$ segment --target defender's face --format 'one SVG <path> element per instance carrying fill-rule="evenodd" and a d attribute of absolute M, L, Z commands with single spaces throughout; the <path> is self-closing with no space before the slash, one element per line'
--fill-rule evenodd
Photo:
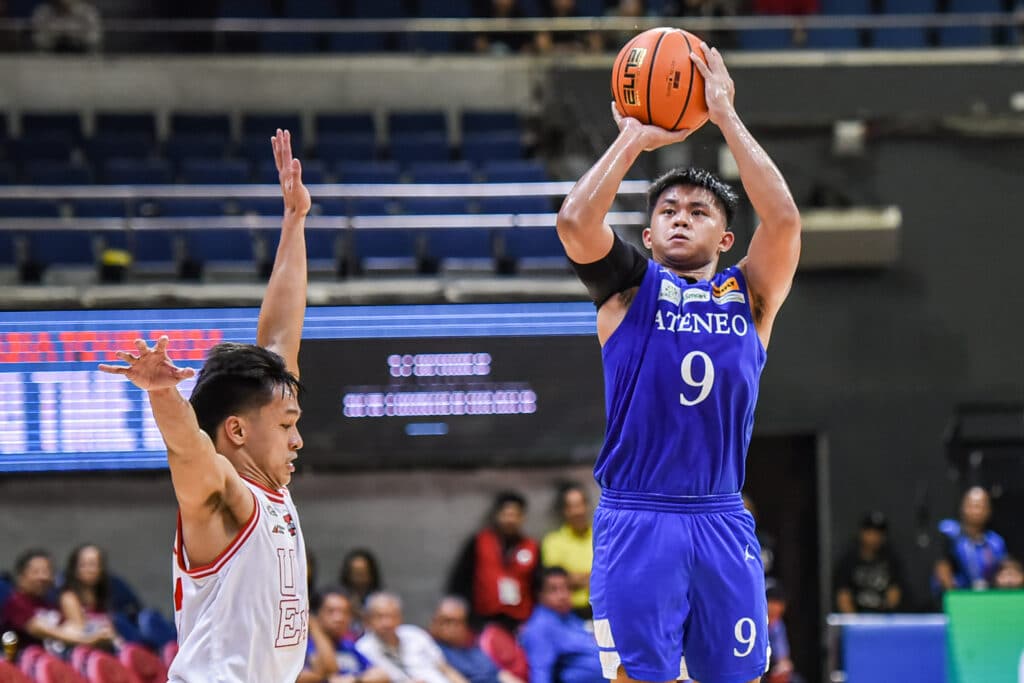
<path fill-rule="evenodd" d="M 297 425 L 301 412 L 297 399 L 291 392 L 277 387 L 272 401 L 244 417 L 248 433 L 246 437 L 246 447 L 257 466 L 278 486 L 287 486 L 295 470 L 294 463 L 303 444 Z"/>
<path fill-rule="evenodd" d="M 718 255 L 732 247 L 734 235 L 726 230 L 726 217 L 713 193 L 702 187 L 675 185 L 665 189 L 657 201 L 650 219 L 650 227 L 643 232 L 644 245 L 651 249 L 654 260 L 671 268 L 682 270 L 699 268 L 716 259 Z"/>

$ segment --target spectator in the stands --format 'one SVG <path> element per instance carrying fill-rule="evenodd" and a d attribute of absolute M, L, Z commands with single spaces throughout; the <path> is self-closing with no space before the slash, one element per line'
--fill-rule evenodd
<path fill-rule="evenodd" d="M 378 562 L 374 554 L 370 550 L 363 548 L 357 548 L 348 552 L 343 559 L 339 574 L 339 583 L 347 592 L 351 600 L 353 612 L 352 631 L 354 635 L 361 635 L 364 629 L 364 611 L 367 598 L 372 594 L 382 589 L 383 585 Z"/>
<path fill-rule="evenodd" d="M 543 566 L 559 566 L 567 571 L 572 595 L 573 610 L 584 619 L 589 619 L 592 615 L 589 599 L 589 589 L 593 555 L 592 515 L 586 491 L 579 483 L 565 482 L 559 488 L 556 500 L 557 512 L 562 522 L 561 527 L 544 535 L 541 551 Z"/>
<path fill-rule="evenodd" d="M 429 631 L 448 662 L 471 683 L 523 683 L 520 679 L 507 671 L 501 670 L 479 646 L 475 635 L 468 626 L 469 612 L 468 602 L 458 596 L 446 596 L 439 602 L 432 619 Z"/>
<path fill-rule="evenodd" d="M 373 666 L 356 648 L 354 640 L 350 636 L 353 614 L 351 601 L 343 588 L 328 588 L 319 594 L 315 614 L 311 616 L 306 668 L 300 675 L 296 683 L 320 683 L 325 680 L 329 683 L 388 683 L 389 677 L 383 669 Z"/>
<path fill-rule="evenodd" d="M 800 683 L 804 680 L 794 671 L 787 631 L 783 618 L 786 610 L 786 596 L 781 586 L 775 578 L 768 578 L 766 582 L 766 593 L 768 617 L 768 637 L 770 654 L 769 667 L 764 678 L 764 683 Z"/>
<path fill-rule="evenodd" d="M 68 558 L 60 591 L 59 604 L 63 623 L 85 634 L 106 631 L 111 632 L 115 630 L 110 604 L 111 587 L 107 571 L 105 554 L 97 545 L 87 543 L 79 546 L 72 551 Z"/>
<path fill-rule="evenodd" d="M 602 670 L 595 634 L 588 630 L 584 621 L 573 613 L 568 573 L 563 569 L 555 566 L 543 569 L 537 607 L 520 632 L 520 639 L 526 652 L 530 668 L 529 683 L 597 683 L 608 676 Z"/>
<path fill-rule="evenodd" d="M 843 613 L 890 612 L 898 610 L 903 600 L 904 586 L 902 566 L 899 559 L 891 549 L 887 541 L 888 523 L 884 513 L 873 511 L 866 514 L 861 523 L 856 540 L 838 564 L 834 582 L 836 590 L 835 600 L 837 609 Z"/>
<path fill-rule="evenodd" d="M 992 585 L 997 569 L 1007 554 L 1005 541 L 1000 535 L 988 528 L 992 513 L 990 496 L 983 488 L 975 486 L 967 490 L 961 501 L 960 521 L 949 519 L 941 521 L 938 528 L 947 541 L 944 556 L 937 562 L 934 571 L 934 578 L 940 591 L 954 588 L 979 590 L 988 588 Z"/>
<path fill-rule="evenodd" d="M 62 623 L 60 610 L 51 597 L 54 581 L 51 559 L 45 551 L 33 548 L 19 556 L 14 567 L 15 583 L 14 590 L 0 611 L 0 629 L 13 631 L 18 635 L 20 647 L 51 641 L 64 646 L 82 645 L 101 646 L 112 643 L 115 635 L 109 627 L 87 632 L 81 628 L 68 623 Z"/>
<path fill-rule="evenodd" d="M 494 618 L 503 618 L 520 623 L 530 616 L 534 603 L 532 591 L 540 563 L 538 542 L 524 534 L 523 527 L 527 500 L 518 492 L 506 491 L 497 495 L 491 508 L 488 523 L 465 543 L 448 581 L 448 593 L 461 596 L 470 603 L 473 626 L 477 627 Z"/>
<path fill-rule="evenodd" d="M 418 626 L 403 623 L 402 604 L 398 595 L 379 591 L 367 599 L 367 633 L 356 642 L 357 650 L 375 666 L 379 666 L 393 683 L 468 683 L 464 677 L 447 662 L 441 650 L 428 633 Z"/>
<path fill-rule="evenodd" d="M 477 34 L 474 38 L 474 49 L 479 53 L 512 54 L 527 51 L 532 47 L 532 38 L 529 33 L 513 31 L 493 31 L 488 33 Z M 518 0 L 476 0 L 474 15 L 480 18 L 505 19 L 519 19 L 527 17 Z"/>
<path fill-rule="evenodd" d="M 102 29 L 100 16 L 96 8 L 85 0 L 47 0 L 36 7 L 31 19 L 34 45 L 39 50 L 53 52 L 95 52 L 99 50 L 102 42 Z"/>
<path fill-rule="evenodd" d="M 596 52 L 602 50 L 602 37 L 599 31 L 542 31 L 535 36 L 535 47 L 540 54 L 563 53 L 574 53 L 588 51 Z M 569 19 L 580 16 L 576 0 L 545 0 L 545 17 L 552 19 Z"/>
<path fill-rule="evenodd" d="M 1024 589 L 1024 568 L 1019 560 L 1011 557 L 1006 557 L 1000 564 L 994 579 L 994 586 L 999 589 L 1006 589 L 1015 590 Z"/>

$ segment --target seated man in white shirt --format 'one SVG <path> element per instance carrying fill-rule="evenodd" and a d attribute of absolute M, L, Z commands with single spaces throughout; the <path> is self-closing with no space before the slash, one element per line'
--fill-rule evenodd
<path fill-rule="evenodd" d="M 373 664 L 385 670 L 392 683 L 467 683 L 466 679 L 447 663 L 442 652 L 433 639 L 423 628 L 403 622 L 401 599 L 393 593 L 379 592 L 368 597 L 365 610 L 367 633 L 356 642 L 356 649 Z"/>

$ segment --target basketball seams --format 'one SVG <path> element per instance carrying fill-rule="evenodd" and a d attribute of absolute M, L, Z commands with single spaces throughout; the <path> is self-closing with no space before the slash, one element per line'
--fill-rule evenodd
<path fill-rule="evenodd" d="M 691 98 L 693 89 L 695 74 L 695 65 L 689 55 L 693 50 L 688 34 L 684 31 L 680 31 L 687 46 L 687 56 L 690 66 L 690 71 L 689 82 L 686 97 L 681 111 L 672 128 L 677 129 L 687 111 L 689 102 Z"/>
<path fill-rule="evenodd" d="M 653 103 L 651 100 L 651 88 L 654 66 L 656 62 L 658 51 L 662 42 L 671 30 L 663 30 L 656 43 L 649 61 L 646 88 L 646 105 L 648 117 L 648 125 L 653 124 Z"/>

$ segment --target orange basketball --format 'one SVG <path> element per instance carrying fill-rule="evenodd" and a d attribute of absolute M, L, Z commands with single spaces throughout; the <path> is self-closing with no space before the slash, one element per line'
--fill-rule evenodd
<path fill-rule="evenodd" d="M 636 118 L 646 124 L 653 124 L 668 130 L 695 129 L 706 123 L 708 114 L 705 97 L 704 79 L 688 55 L 693 52 L 706 62 L 698 37 L 682 29 L 659 27 L 640 33 L 624 46 L 615 60 L 611 80 L 612 93 L 619 112 L 623 115 Z"/>

